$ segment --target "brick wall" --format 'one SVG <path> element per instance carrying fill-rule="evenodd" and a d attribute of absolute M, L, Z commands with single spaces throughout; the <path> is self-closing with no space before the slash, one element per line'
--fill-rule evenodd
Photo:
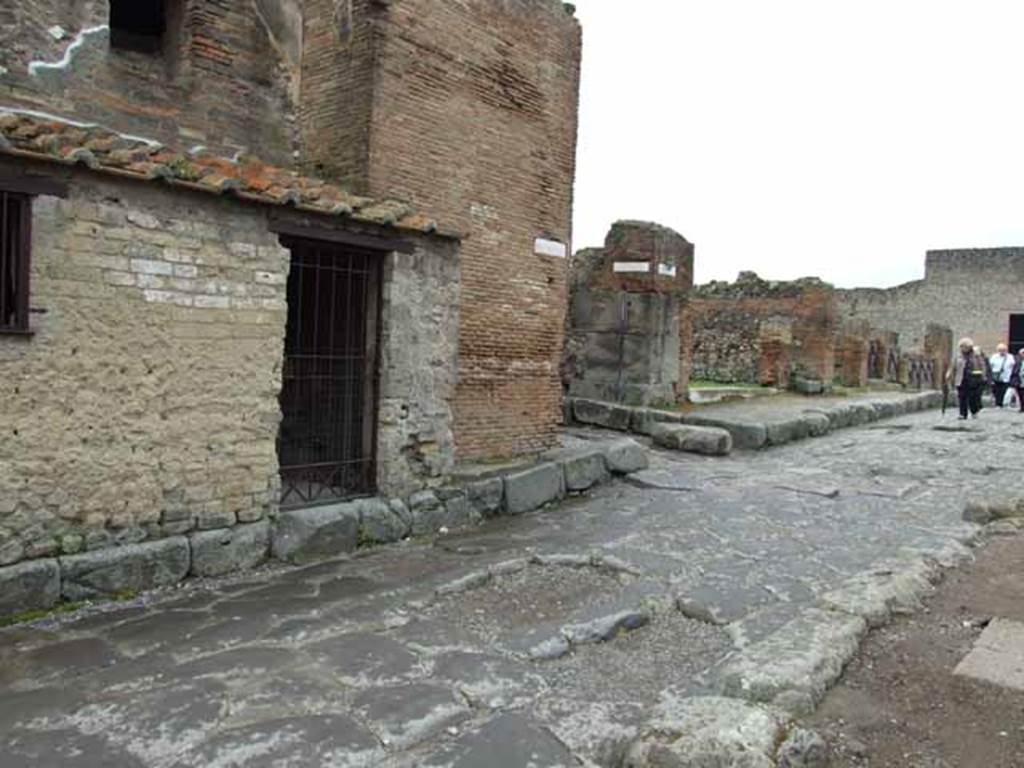
<path fill-rule="evenodd" d="M 735 283 L 712 283 L 695 289 L 687 308 L 692 326 L 692 374 L 694 378 L 723 382 L 751 383 L 786 387 L 794 374 L 830 382 L 834 377 L 836 322 L 834 292 L 831 286 L 813 278 L 784 284 L 764 281 L 751 273 L 743 273 Z"/>
<path fill-rule="evenodd" d="M 285 303 L 290 254 L 269 230 L 268 208 L 142 182 L 119 181 L 76 170 L 66 199 L 39 197 L 34 200 L 31 291 L 33 337 L 0 336 L 0 378 L 6 387 L 0 422 L 0 563 L 175 535 L 196 529 L 222 528 L 276 514 L 280 487 L 276 449 L 286 315 Z M 456 242 L 440 238 L 411 236 L 414 251 L 385 256 L 382 317 L 378 480 L 382 494 L 399 496 L 442 482 L 454 465 L 451 404 L 454 394 L 459 273 Z M 340 219 L 322 226 L 353 227 Z"/>
<path fill-rule="evenodd" d="M 399 0 L 389 3 L 355 2 L 352 36 L 343 49 L 351 60 L 337 70 L 341 97 L 352 88 L 358 100 L 372 74 L 373 92 L 366 177 L 355 188 L 372 194 L 404 196 L 444 224 L 464 234 L 456 434 L 459 456 L 465 459 L 536 452 L 552 444 L 561 413 L 560 363 L 566 302 L 566 261 L 534 254 L 534 240 L 541 235 L 570 245 L 581 35 L 578 23 L 554 0 L 472 0 L 440 3 L 426 0 Z M 350 136 L 360 137 L 364 123 L 342 102 L 325 118 Z M 345 174 L 358 173 L 357 163 L 335 156 L 326 145 L 316 162 Z"/>
<path fill-rule="evenodd" d="M 850 319 L 868 319 L 874 326 L 892 329 L 899 333 L 902 347 L 919 351 L 925 346 L 928 324 L 950 326 L 956 339 L 967 335 L 991 352 L 1000 341 L 1007 341 L 1009 314 L 1024 313 L 1024 248 L 1000 248 L 933 251 L 927 254 L 925 279 L 888 289 L 858 289 L 837 291 L 841 315 Z"/>
<path fill-rule="evenodd" d="M 293 105 L 298 74 L 294 35 L 279 18 L 256 14 L 253 4 L 223 0 L 168 0 L 169 24 L 165 50 L 152 54 L 110 50 L 108 4 L 95 0 L 21 0 L 0 6 L 0 104 L 27 108 L 109 126 L 113 129 L 184 147 L 203 145 L 222 155 L 243 151 L 280 165 L 293 165 L 298 144 Z M 60 26 L 66 35 L 57 40 L 48 30 Z M 287 7 L 297 0 L 283 0 Z"/>

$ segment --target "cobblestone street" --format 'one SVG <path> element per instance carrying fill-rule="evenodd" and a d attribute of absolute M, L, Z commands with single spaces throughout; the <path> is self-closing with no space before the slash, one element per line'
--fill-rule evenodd
<path fill-rule="evenodd" d="M 821 627 L 843 616 L 842 632 L 855 643 L 892 610 L 913 610 L 914 596 L 894 588 L 862 611 L 865 580 L 933 579 L 935 565 L 952 566 L 967 558 L 979 528 L 961 520 L 966 501 L 1016 482 L 1020 463 L 1009 456 L 1024 437 L 1024 415 L 986 410 L 976 423 L 929 411 L 755 453 L 715 459 L 653 451 L 650 469 L 541 513 L 501 519 L 471 531 L 366 551 L 358 556 L 299 569 L 275 569 L 154 595 L 115 608 L 0 631 L 0 766 L 61 766 L 423 766 L 494 767 L 608 765 L 666 702 L 725 692 L 800 710 L 810 708 L 839 671 L 817 645 Z M 784 667 L 767 687 L 749 669 L 775 661 Z M 792 682 L 778 682 L 803 657 Z"/>

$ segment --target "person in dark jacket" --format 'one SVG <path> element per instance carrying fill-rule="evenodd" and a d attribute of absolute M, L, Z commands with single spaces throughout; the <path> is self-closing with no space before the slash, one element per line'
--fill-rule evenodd
<path fill-rule="evenodd" d="M 947 381 L 957 389 L 960 419 L 968 419 L 968 412 L 975 419 L 981 408 L 981 395 L 986 382 L 985 360 L 983 356 L 976 354 L 973 341 L 967 337 L 959 341 L 959 353 L 952 362 L 947 373 Z"/>
<path fill-rule="evenodd" d="M 1017 357 L 1011 375 L 1009 384 L 1015 391 L 1017 396 L 1017 400 L 1021 413 L 1024 413 L 1024 348 L 1022 348 Z"/>

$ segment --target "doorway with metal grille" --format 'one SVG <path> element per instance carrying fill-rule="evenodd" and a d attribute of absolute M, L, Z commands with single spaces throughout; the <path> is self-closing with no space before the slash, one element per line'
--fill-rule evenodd
<path fill-rule="evenodd" d="M 329 503 L 374 493 L 376 482 L 376 391 L 382 258 L 379 252 L 313 240 L 282 238 L 282 243 L 292 251 L 291 266 L 287 287 L 288 311 L 281 399 L 282 421 L 277 443 L 282 482 L 281 507 L 292 508 Z"/>
<path fill-rule="evenodd" d="M 1010 352 L 1016 355 L 1022 349 L 1024 349 L 1024 314 L 1011 314 L 1009 318 L 1009 328 L 1008 337 Z"/>

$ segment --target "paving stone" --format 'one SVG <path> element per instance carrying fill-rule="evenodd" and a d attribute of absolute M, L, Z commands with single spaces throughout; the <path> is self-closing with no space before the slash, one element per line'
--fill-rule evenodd
<path fill-rule="evenodd" d="M 573 415 L 579 423 L 621 431 L 628 431 L 632 418 L 632 409 L 628 407 L 599 401 L 582 399 L 573 399 Z"/>
<path fill-rule="evenodd" d="M 805 439 L 809 436 L 809 422 L 799 416 L 789 419 L 767 422 L 765 425 L 768 446 L 776 446 Z"/>
<path fill-rule="evenodd" d="M 483 706 L 493 709 L 511 706 L 524 697 L 531 698 L 546 686 L 543 677 L 535 673 L 529 666 L 503 657 L 474 652 L 452 651 L 435 658 L 432 675 L 434 679 L 451 683 L 476 706 Z"/>
<path fill-rule="evenodd" d="M 191 680 L 203 677 L 211 677 L 217 680 L 236 679 L 247 680 L 276 671 L 294 662 L 294 651 L 266 646 L 247 646 L 203 656 L 180 664 L 174 671 L 174 675 L 180 680 Z"/>
<path fill-rule="evenodd" d="M 613 474 L 622 475 L 629 474 L 646 469 L 649 464 L 647 453 L 641 445 L 634 440 L 626 438 L 602 445 L 602 449 L 608 468 Z"/>
<path fill-rule="evenodd" d="M 563 498 L 565 491 L 563 471 L 556 463 L 544 463 L 532 468 L 504 476 L 506 509 L 509 514 L 516 515 L 531 511 Z"/>
<path fill-rule="evenodd" d="M 60 596 L 60 571 L 57 561 L 52 559 L 25 562 L 0 568 L 0 617 L 31 610 L 47 609 L 55 605 Z"/>
<path fill-rule="evenodd" d="M 425 768 L 488 768 L 532 766 L 536 768 L 576 768 L 580 763 L 565 745 L 544 726 L 520 713 L 506 712 L 497 715 L 480 728 L 464 733 L 439 752 L 425 758 L 422 764 Z"/>
<path fill-rule="evenodd" d="M 678 424 L 659 424 L 653 428 L 651 435 L 655 444 L 668 449 L 712 456 L 725 456 L 732 452 L 732 438 L 729 432 L 720 428 Z"/>
<path fill-rule="evenodd" d="M 70 677 L 93 670 L 116 665 L 123 658 L 105 641 L 98 638 L 82 638 L 67 640 L 43 646 L 27 654 L 26 668 L 31 677 L 59 675 L 63 677 Z"/>
<path fill-rule="evenodd" d="M 367 686 L 401 682 L 422 672 L 418 657 L 406 646 L 384 635 L 372 633 L 347 633 L 317 642 L 306 647 L 306 652 L 345 683 L 352 685 Z"/>
<path fill-rule="evenodd" d="M 174 768 L 194 768 L 198 766 L 216 766 L 220 768 L 256 768 L 260 766 L 351 766 L 376 764 L 381 755 L 378 743 L 372 734 L 351 718 L 342 714 L 328 714 L 272 719 L 245 726 L 222 731 L 190 751 L 186 757 L 174 764 Z"/>
<path fill-rule="evenodd" d="M 352 704 L 386 746 L 404 748 L 423 741 L 469 717 L 470 712 L 467 706 L 456 699 L 449 687 L 425 683 L 408 683 L 396 687 L 372 688 L 358 694 Z"/>
<path fill-rule="evenodd" d="M 822 737 L 813 731 L 798 727 L 793 729 L 779 748 L 777 756 L 777 768 L 828 768 L 830 762 L 828 746 Z"/>
<path fill-rule="evenodd" d="M 254 568 L 266 560 L 269 554 L 270 538 L 270 523 L 265 520 L 250 524 L 237 525 L 231 528 L 190 534 L 191 558 L 190 574 L 194 576 L 211 577 Z"/>
<path fill-rule="evenodd" d="M 797 714 L 808 714 L 821 699 L 827 689 L 840 675 L 844 666 L 855 653 L 867 628 L 865 620 L 859 617 L 810 609 L 769 636 L 746 648 L 724 666 L 720 672 L 720 688 L 724 694 L 760 703 L 770 703 Z"/>
<path fill-rule="evenodd" d="M 388 585 L 364 577 L 352 576 L 341 576 L 320 583 L 317 597 L 324 603 L 331 603 L 339 601 L 345 601 L 366 596 L 387 589 Z"/>
<path fill-rule="evenodd" d="M 436 534 L 442 527 L 446 527 L 448 519 L 448 512 L 440 498 L 433 491 L 421 491 L 412 495 L 409 500 L 409 506 L 412 517 L 412 536 L 423 536 Z"/>
<path fill-rule="evenodd" d="M 64 766 L 76 766 L 86 768 L 147 768 L 145 763 L 129 753 L 111 746 L 108 739 L 101 733 L 85 734 L 74 728 L 63 728 L 54 730 L 18 729 L 5 735 L 0 744 L 0 764 L 5 768 L 36 768 Z"/>
<path fill-rule="evenodd" d="M 271 550 L 274 557 L 295 564 L 304 564 L 334 557 L 342 553 L 354 551 L 358 545 L 360 521 L 360 506 L 358 502 L 299 510 L 281 512 L 276 520 L 271 537 Z"/>
<path fill-rule="evenodd" d="M 668 695 L 658 707 L 644 733 L 628 747 L 621 763 L 622 768 L 702 768 L 716 766 L 735 768 L 775 768 L 775 747 L 783 740 L 786 717 L 775 710 L 733 699 L 716 697 L 675 698 Z"/>
<path fill-rule="evenodd" d="M 184 537 L 175 537 L 155 542 L 117 547 L 60 558 L 62 597 L 72 601 L 119 594 L 128 591 L 142 591 L 176 584 L 186 577 L 190 564 L 190 552 L 188 540 Z"/>
<path fill-rule="evenodd" d="M 1001 687 L 1024 691 L 1024 623 L 995 618 L 984 630 L 971 651 L 956 667 L 954 674 L 988 682 Z"/>
<path fill-rule="evenodd" d="M 168 649 L 179 649 L 191 633 L 213 620 L 212 614 L 200 611 L 178 610 L 164 610 L 150 614 L 138 619 L 122 623 L 105 631 L 103 635 L 125 653 L 133 656 Z"/>

